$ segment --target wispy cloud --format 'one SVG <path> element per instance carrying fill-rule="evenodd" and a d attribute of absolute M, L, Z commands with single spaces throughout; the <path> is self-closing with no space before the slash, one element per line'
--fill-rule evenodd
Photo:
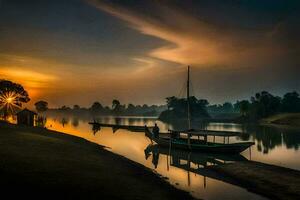
<path fill-rule="evenodd" d="M 50 83 L 54 81 L 58 80 L 58 77 L 52 75 L 40 73 L 34 71 L 21 69 L 22 68 L 16 68 L 10 67 L 8 68 L 1 68 L 0 71 L 0 76 L 5 79 L 12 80 L 18 82 L 20 81 L 25 83 L 25 85 L 31 88 L 43 88 L 49 86 Z"/>
<path fill-rule="evenodd" d="M 168 5 L 156 3 L 155 17 L 151 15 L 142 12 L 137 9 L 132 9 L 110 1 L 104 1 L 90 0 L 89 2 L 101 10 L 106 12 L 127 22 L 129 26 L 144 34 L 157 37 L 170 43 L 150 51 L 148 55 L 152 57 L 182 64 L 192 64 L 200 66 L 209 65 L 249 65 L 249 63 L 253 65 L 261 65 L 272 62 L 286 56 L 287 47 L 285 43 L 280 42 L 278 37 L 281 33 L 277 26 L 262 30 L 249 30 L 240 28 L 227 28 L 224 26 L 218 26 L 204 22 L 182 10 Z"/>

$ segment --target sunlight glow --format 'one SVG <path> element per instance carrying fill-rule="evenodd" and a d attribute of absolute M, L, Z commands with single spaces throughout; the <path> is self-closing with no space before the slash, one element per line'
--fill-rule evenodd
<path fill-rule="evenodd" d="M 14 101 L 14 98 L 12 97 L 8 97 L 6 100 L 7 103 L 10 104 Z"/>
<path fill-rule="evenodd" d="M 17 96 L 16 93 L 12 92 L 5 92 L 0 95 L 0 109 L 1 109 L 8 113 L 13 113 L 17 106 L 18 107 L 19 107 L 16 101 L 17 100 Z"/>

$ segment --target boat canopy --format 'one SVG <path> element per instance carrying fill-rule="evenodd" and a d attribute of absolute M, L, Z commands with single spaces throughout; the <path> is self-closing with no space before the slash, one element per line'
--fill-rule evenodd
<path fill-rule="evenodd" d="M 193 129 L 191 130 L 170 130 L 170 132 L 175 132 L 185 134 L 187 134 L 191 136 L 216 136 L 227 137 L 240 136 L 244 134 L 245 133 L 240 132 L 226 131 L 217 131 L 213 130 L 197 129 Z"/>

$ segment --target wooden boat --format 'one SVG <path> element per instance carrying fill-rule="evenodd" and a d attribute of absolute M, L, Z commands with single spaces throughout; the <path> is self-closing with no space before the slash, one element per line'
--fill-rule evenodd
<path fill-rule="evenodd" d="M 165 134 L 167 136 L 163 136 L 162 137 L 160 133 L 156 138 L 150 129 L 146 127 L 145 132 L 146 136 L 157 143 L 158 145 L 163 146 L 174 148 L 183 149 L 191 151 L 198 151 L 215 153 L 232 154 L 240 153 L 254 144 L 254 142 L 249 142 L 231 143 L 225 143 L 225 138 L 227 137 L 229 142 L 229 137 L 236 136 L 242 133 L 239 133 L 224 131 L 199 130 L 191 129 L 191 118 L 189 98 L 190 98 L 189 90 L 190 86 L 190 68 L 188 65 L 187 74 L 187 112 L 188 130 L 169 130 L 169 133 Z M 218 136 L 224 137 L 224 143 L 216 143 L 214 139 Z M 208 136 L 214 136 L 213 142 L 208 142 Z M 193 136 L 197 136 L 198 139 L 192 139 Z M 186 137 L 180 137 L 183 133 Z M 203 141 L 198 138 L 203 137 Z"/>
<path fill-rule="evenodd" d="M 175 148 L 182 149 L 192 151 L 197 151 L 213 153 L 228 154 L 237 154 L 245 150 L 254 144 L 256 143 L 252 142 L 248 142 L 230 143 L 223 143 L 209 142 L 206 140 L 195 139 L 191 139 L 192 135 L 199 136 L 200 136 L 199 134 L 187 133 L 183 133 L 182 131 L 183 134 L 190 135 L 185 138 L 180 137 L 174 138 L 172 138 L 171 133 L 166 133 L 164 137 L 161 133 L 159 137 L 154 137 L 154 135 L 150 129 L 146 127 L 145 131 L 145 135 L 159 145 L 165 147 Z M 234 135 L 233 133 L 229 136 L 226 135 L 222 137 L 230 137 Z M 220 133 L 214 136 L 219 136 L 222 134 Z M 206 136 L 203 132 L 202 136 Z"/>

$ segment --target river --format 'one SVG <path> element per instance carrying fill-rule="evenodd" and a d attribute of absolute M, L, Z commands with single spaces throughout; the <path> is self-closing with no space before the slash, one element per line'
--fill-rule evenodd
<path fill-rule="evenodd" d="M 206 169 L 206 166 L 248 159 L 277 165 L 299 170 L 300 168 L 300 160 L 298 159 L 300 155 L 299 147 L 300 141 L 300 131 L 290 131 L 267 127 L 259 126 L 247 126 L 238 124 L 224 123 L 209 123 L 204 126 L 211 130 L 228 130 L 249 133 L 245 136 L 232 138 L 229 142 L 242 141 L 253 141 L 256 143 L 251 148 L 241 153 L 241 155 L 232 157 L 216 156 L 198 153 L 190 153 L 179 151 L 172 149 L 160 149 L 155 145 L 151 145 L 151 141 L 141 132 L 135 132 L 121 129 L 112 131 L 112 128 L 107 128 L 103 127 L 99 130 L 92 130 L 92 126 L 87 123 L 93 119 L 88 117 L 69 116 L 59 115 L 47 116 L 46 127 L 50 129 L 81 137 L 98 144 L 105 146 L 108 150 L 139 163 L 152 170 L 177 188 L 190 192 L 194 197 L 202 199 L 264 199 L 264 198 L 236 185 L 230 180 L 212 172 Z M 169 129 L 181 127 L 179 124 L 172 125 L 163 123 L 151 117 L 97 117 L 98 121 L 104 123 L 131 125 L 146 125 L 151 126 L 157 123 L 161 130 L 165 131 Z M 222 142 L 222 137 L 219 142 Z"/>

